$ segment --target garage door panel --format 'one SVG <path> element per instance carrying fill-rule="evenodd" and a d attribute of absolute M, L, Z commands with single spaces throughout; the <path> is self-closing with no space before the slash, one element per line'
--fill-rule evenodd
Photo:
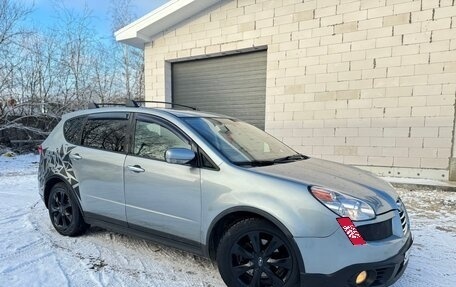
<path fill-rule="evenodd" d="M 182 63 L 175 63 L 180 66 L 176 68 L 182 70 L 186 69 L 191 66 L 192 70 L 200 72 L 206 75 L 208 71 L 220 71 L 229 69 L 230 70 L 252 72 L 257 71 L 258 64 L 266 65 L 266 61 L 259 61 L 252 58 L 248 59 L 239 59 L 235 62 L 227 63 L 223 62 L 227 60 L 218 61 L 215 65 L 209 65 L 206 63 L 201 64 L 203 65 L 197 64 L 191 64 L 186 66 L 185 64 L 192 63 L 199 61 L 203 62 L 206 61 L 217 61 L 214 59 L 209 59 L 199 60 Z M 247 60 L 252 60 L 255 62 L 249 63 L 243 63 L 241 67 L 238 62 L 240 60 L 244 61 Z M 229 61 L 234 57 L 240 57 L 238 56 L 226 56 L 228 57 L 215 58 L 217 59 L 230 58 Z"/>
<path fill-rule="evenodd" d="M 214 77 L 210 77 L 210 75 L 199 75 L 199 77 L 185 78 L 187 79 L 180 79 L 180 84 L 186 85 L 193 84 L 195 80 L 202 84 L 209 84 L 218 83 L 227 86 L 237 84 L 238 86 L 240 82 L 246 85 L 262 87 L 260 81 L 265 81 L 266 79 L 265 77 L 261 77 L 257 75 L 247 75 L 241 78 L 222 78 L 218 79 Z M 205 78 L 199 78 L 204 76 Z"/>
<path fill-rule="evenodd" d="M 207 58 L 207 59 L 191 61 L 183 62 L 179 62 L 179 68 L 185 68 L 190 67 L 193 69 L 200 69 L 205 70 L 208 68 L 220 68 L 221 66 L 226 67 L 233 67 L 240 68 L 245 67 L 256 66 L 260 62 L 266 63 L 266 56 L 265 58 L 266 51 L 257 52 L 238 54 L 221 57 Z M 239 66 L 240 60 L 243 65 Z"/>
<path fill-rule="evenodd" d="M 193 88 L 191 92 L 185 89 L 178 89 L 174 92 L 176 93 L 180 93 L 178 92 L 185 93 L 183 92 L 192 93 L 201 93 L 207 91 L 211 91 L 212 93 L 217 92 L 224 92 L 221 94 L 232 93 L 237 93 L 240 91 L 264 91 L 264 87 L 254 86 L 250 85 L 252 84 L 247 83 L 241 87 L 238 87 L 239 83 L 235 84 L 235 83 L 229 85 L 225 85 L 216 82 L 212 83 L 207 83 L 205 87 L 203 83 L 199 83 L 202 86 Z M 188 83 L 188 85 L 193 85 L 193 83 Z"/>
<path fill-rule="evenodd" d="M 247 106 L 251 106 L 256 107 L 260 110 L 264 108 L 263 104 L 255 100 L 250 100 L 242 101 L 242 103 L 228 104 L 222 104 L 221 105 L 219 101 L 200 101 L 198 98 L 191 102 L 195 104 L 195 105 L 200 104 L 200 105 L 205 104 L 210 105 L 219 106 L 225 110 L 227 110 L 231 107 L 232 108 L 237 108 L 235 109 L 241 108 Z M 227 98 L 228 101 L 237 101 L 238 98 L 232 97 L 234 98 Z"/>
<path fill-rule="evenodd" d="M 195 82 L 198 82 L 200 86 L 192 88 L 192 91 L 184 88 L 177 89 L 173 91 L 176 93 L 181 93 L 185 92 L 190 93 L 200 93 L 206 91 L 213 91 L 211 92 L 223 91 L 223 94 L 227 93 L 235 93 L 238 91 L 265 91 L 264 87 L 258 85 L 254 83 L 248 82 L 245 83 L 241 81 L 235 81 L 228 83 L 222 83 L 214 81 L 215 82 L 205 81 L 200 81 L 196 80 L 182 84 L 188 87 L 194 85 Z"/>
<path fill-rule="evenodd" d="M 175 93 L 181 92 L 182 94 L 183 92 L 190 93 L 200 93 L 206 91 L 219 92 L 219 93 L 223 92 L 223 94 L 230 93 L 238 93 L 238 91 L 247 91 L 245 92 L 252 91 L 265 91 L 264 87 L 256 86 L 251 86 L 247 85 L 240 87 L 239 86 L 234 84 L 230 85 L 222 85 L 215 82 L 205 86 L 201 86 L 192 88 L 192 90 L 184 89 L 177 89 L 176 88 Z M 189 83 L 188 86 L 193 85 L 193 83 Z"/>
<path fill-rule="evenodd" d="M 265 113 L 266 71 L 267 58 L 266 57 L 266 51 L 257 52 L 214 58 L 176 63 L 172 64 L 173 86 L 173 103 L 194 106 L 202 110 L 217 113 L 225 114 L 242 119 L 255 125 L 260 128 L 264 129 Z"/>
<path fill-rule="evenodd" d="M 224 74 L 225 76 L 227 73 L 227 71 L 234 71 L 239 73 L 243 73 L 246 75 L 256 75 L 257 77 L 258 65 L 262 63 L 257 63 L 257 66 L 247 67 L 241 68 L 241 69 L 234 66 L 232 67 L 223 67 L 223 71 L 219 66 L 219 68 L 207 69 L 201 70 L 203 69 L 192 69 L 192 71 L 196 74 L 191 74 L 187 75 L 186 74 L 184 79 L 189 79 L 197 77 L 200 75 L 213 77 L 214 78 L 222 78 Z M 183 68 L 182 71 L 186 72 Z M 177 72 L 180 72 L 180 70 L 177 70 Z M 214 73 L 219 73 L 215 75 L 214 74 Z"/>
<path fill-rule="evenodd" d="M 265 100 L 259 99 L 258 99 L 257 95 L 265 89 L 255 88 L 246 89 L 238 88 L 231 88 L 221 89 L 213 88 L 211 89 L 201 89 L 189 92 L 184 90 L 179 91 L 189 96 L 186 97 L 197 97 L 201 98 L 201 95 L 207 94 L 209 92 L 214 95 L 215 100 L 219 101 L 218 100 L 217 98 L 221 96 L 225 96 L 240 97 L 257 98 L 258 102 L 262 102 Z M 178 103 L 177 101 L 174 102 Z"/>

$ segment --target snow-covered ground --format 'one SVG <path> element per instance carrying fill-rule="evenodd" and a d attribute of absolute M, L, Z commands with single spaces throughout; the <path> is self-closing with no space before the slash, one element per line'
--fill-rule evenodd
<path fill-rule="evenodd" d="M 76 238 L 62 237 L 53 229 L 46 210 L 38 195 L 36 175 L 38 156 L 28 155 L 14 158 L 0 157 L 0 286 L 158 286 L 224 286 L 216 268 L 210 261 L 190 254 L 132 237 L 114 233 L 97 228 L 91 228 L 87 234 Z M 456 286 L 456 193 L 432 191 L 409 190 L 399 190 L 408 208 L 415 240 L 408 268 L 403 277 L 393 286 L 398 287 L 439 287 Z"/>

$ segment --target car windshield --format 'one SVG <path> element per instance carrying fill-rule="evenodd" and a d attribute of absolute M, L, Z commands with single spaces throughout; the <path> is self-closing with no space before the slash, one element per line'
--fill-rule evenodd
<path fill-rule="evenodd" d="M 233 163 L 238 165 L 257 166 L 288 162 L 307 158 L 301 155 L 270 135 L 259 129 L 249 124 L 239 120 L 226 118 L 185 118 L 184 120 L 199 134 L 211 144 L 215 148 Z"/>

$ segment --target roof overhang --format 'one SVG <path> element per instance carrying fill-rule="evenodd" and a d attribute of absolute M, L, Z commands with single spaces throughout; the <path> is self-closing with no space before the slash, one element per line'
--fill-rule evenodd
<path fill-rule="evenodd" d="M 162 32 L 174 26 L 200 12 L 221 1 L 222 0 L 172 0 L 154 10 L 142 17 L 123 28 L 115 32 L 116 41 L 120 42 L 139 48 L 143 49 L 145 44 L 153 41 L 154 38 Z"/>

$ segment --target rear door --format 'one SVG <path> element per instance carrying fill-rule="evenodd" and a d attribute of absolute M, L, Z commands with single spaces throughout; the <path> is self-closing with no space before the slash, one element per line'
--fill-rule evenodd
<path fill-rule="evenodd" d="M 192 149 L 190 140 L 171 124 L 159 118 L 139 114 L 134 121 L 134 133 L 131 153 L 127 157 L 125 163 L 125 186 L 127 219 L 130 227 L 138 229 L 144 229 L 159 236 L 165 237 L 169 234 L 179 237 L 183 243 L 193 244 L 200 241 L 201 204 L 200 169 L 191 164 L 183 165 L 166 163 L 165 158 L 166 149 L 177 147 Z"/>
<path fill-rule="evenodd" d="M 84 124 L 81 139 L 81 145 L 74 148 L 71 152 L 70 157 L 72 162 L 75 175 L 78 181 L 82 207 L 86 216 L 116 223 L 126 225 L 123 166 L 126 157 L 128 133 L 127 129 L 130 114 L 124 112 L 114 113 L 100 113 L 89 115 Z"/>

